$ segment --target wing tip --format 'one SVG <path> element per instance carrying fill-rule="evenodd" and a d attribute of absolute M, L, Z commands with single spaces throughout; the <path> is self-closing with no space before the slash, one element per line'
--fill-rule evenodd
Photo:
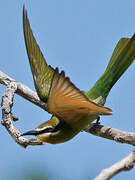
<path fill-rule="evenodd" d="M 25 8 L 25 4 L 23 4 L 23 25 L 25 25 L 24 21 L 25 22 L 26 20 L 29 24 L 29 21 L 27 13 L 27 9 Z"/>
<path fill-rule="evenodd" d="M 23 4 L 23 17 L 26 17 L 27 13 L 27 11 L 25 7 L 25 4 Z"/>
<path fill-rule="evenodd" d="M 103 115 L 112 115 L 113 114 L 113 110 L 107 107 L 104 107 Z"/>

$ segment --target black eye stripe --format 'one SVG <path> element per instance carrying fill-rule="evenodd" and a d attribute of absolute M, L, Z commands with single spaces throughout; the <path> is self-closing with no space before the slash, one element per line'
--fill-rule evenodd
<path fill-rule="evenodd" d="M 39 131 L 39 135 L 40 134 L 46 133 L 53 132 L 54 128 L 50 127 L 48 127 L 44 129 Z"/>
<path fill-rule="evenodd" d="M 59 124 L 57 126 L 54 127 L 47 127 L 45 129 L 41 129 L 42 130 L 38 129 L 38 132 L 37 132 L 39 136 L 41 134 L 52 132 L 53 133 L 54 132 L 54 133 L 60 130 L 62 126 L 65 126 L 64 122 L 62 121 L 59 122 Z M 67 126 L 67 125 L 66 126 Z"/>

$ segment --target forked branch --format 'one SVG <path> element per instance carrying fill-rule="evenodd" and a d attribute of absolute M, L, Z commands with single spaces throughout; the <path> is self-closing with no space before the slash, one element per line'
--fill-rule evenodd
<path fill-rule="evenodd" d="M 11 113 L 13 104 L 14 94 L 17 90 L 17 83 L 15 82 L 9 82 L 11 83 L 7 83 L 7 88 L 3 96 L 2 97 L 1 107 L 2 109 L 2 122 L 1 120 L 2 125 L 6 128 L 8 132 L 12 137 L 15 141 L 16 142 L 20 145 L 25 148 L 29 145 L 43 145 L 43 142 L 40 141 L 36 139 L 27 139 L 22 137 L 20 132 L 18 130 L 13 124 L 13 120 L 14 121 L 18 120 L 18 118 L 12 115 L 14 114 Z"/>

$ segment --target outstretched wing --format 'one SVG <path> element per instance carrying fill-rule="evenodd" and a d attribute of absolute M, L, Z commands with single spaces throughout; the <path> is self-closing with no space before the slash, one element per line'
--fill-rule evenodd
<path fill-rule="evenodd" d="M 102 75 L 97 81 L 91 89 L 87 92 L 86 93 L 92 100 L 96 100 L 97 103 L 104 104 L 108 95 L 110 91 L 113 86 L 125 72 L 134 61 L 135 59 L 135 34 L 130 38 L 121 38 L 118 42 L 115 48 L 108 64 L 107 67 Z"/>
<path fill-rule="evenodd" d="M 112 114 L 112 110 L 108 108 L 101 106 L 98 105 L 89 100 L 70 80 L 68 77 L 65 77 L 65 74 L 63 70 L 60 74 L 58 71 L 58 68 L 56 68 L 53 79 L 47 104 L 49 112 L 53 114 L 59 118 L 64 119 L 68 123 L 79 120 L 77 119 L 80 119 L 86 115 L 110 115 Z"/>
<path fill-rule="evenodd" d="M 41 100 L 45 101 L 46 102 L 48 97 L 51 85 L 54 72 L 54 69 L 50 66 L 47 65 L 45 58 L 44 58 L 42 53 L 33 35 L 30 25 L 29 20 L 27 16 L 27 12 L 23 6 L 23 26 L 25 43 L 28 56 L 31 69 L 33 76 L 35 86 L 37 93 Z"/>

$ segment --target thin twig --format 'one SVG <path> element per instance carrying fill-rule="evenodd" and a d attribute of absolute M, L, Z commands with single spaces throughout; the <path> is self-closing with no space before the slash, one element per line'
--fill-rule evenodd
<path fill-rule="evenodd" d="M 132 168 L 133 168 L 135 161 L 135 151 L 132 151 L 129 155 L 120 161 L 108 168 L 102 170 L 100 174 L 95 178 L 93 179 L 96 180 L 108 180 L 115 175 L 121 172 L 122 171 L 126 171 L 131 169 Z"/>

